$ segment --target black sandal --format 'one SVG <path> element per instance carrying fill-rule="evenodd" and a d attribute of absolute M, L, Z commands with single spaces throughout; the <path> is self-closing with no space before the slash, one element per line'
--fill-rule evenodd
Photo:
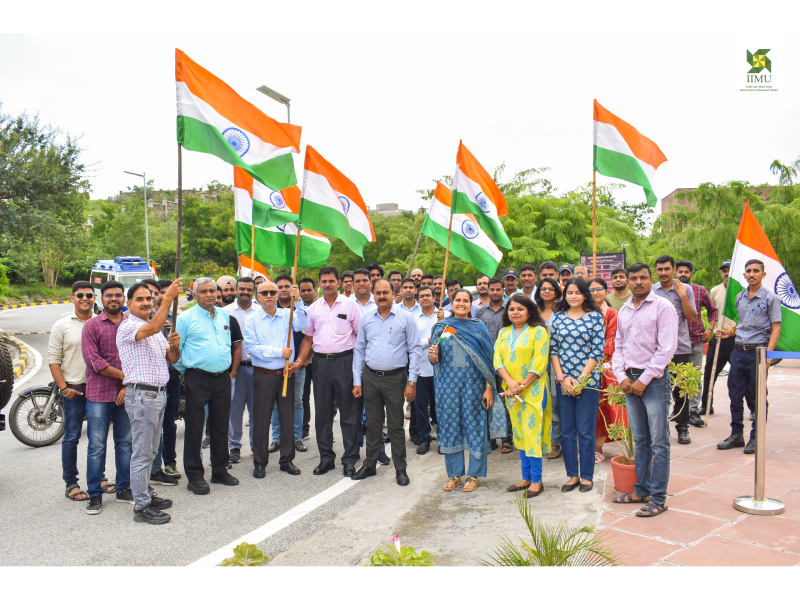
<path fill-rule="evenodd" d="M 503 454 L 508 454 L 512 452 L 513 452 L 513 445 L 509 442 L 503 442 L 501 450 L 502 455 Z"/>
<path fill-rule="evenodd" d="M 80 486 L 77 484 L 75 484 L 66 488 L 65 495 L 68 499 L 75 501 L 86 501 L 89 499 L 89 495 L 85 492 L 80 490 Z M 75 489 L 77 489 L 80 491 L 74 495 L 71 495 L 70 492 Z"/>
<path fill-rule="evenodd" d="M 103 490 L 103 492 L 107 494 L 111 494 L 116 492 L 116 489 L 115 484 L 110 483 L 107 479 L 103 479 L 100 485 Z M 114 488 L 110 490 L 108 488 Z"/>
<path fill-rule="evenodd" d="M 656 516 L 668 510 L 668 508 L 665 503 L 658 503 L 651 500 L 644 506 L 638 511 L 634 514 L 638 517 L 644 517 L 644 518 Z"/>

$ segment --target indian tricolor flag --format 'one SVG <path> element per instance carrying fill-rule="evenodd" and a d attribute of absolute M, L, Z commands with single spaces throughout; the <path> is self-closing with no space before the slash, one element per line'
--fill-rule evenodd
<path fill-rule="evenodd" d="M 482 274 L 493 277 L 503 254 L 481 228 L 473 215 L 469 214 L 452 214 L 452 234 L 450 238 L 450 251 L 456 256 L 478 268 Z M 435 189 L 431 205 L 422 227 L 422 233 L 438 242 L 443 248 L 447 246 L 449 225 L 451 214 L 451 190 L 440 182 Z"/>
<path fill-rule="evenodd" d="M 250 277 L 254 279 L 259 276 L 263 276 L 269 281 L 271 281 L 266 269 L 262 264 L 257 261 L 252 261 L 248 255 L 242 254 L 240 258 L 241 262 L 241 268 L 240 277 Z"/>
<path fill-rule="evenodd" d="M 652 184 L 656 169 L 667 159 L 655 143 L 641 134 L 632 126 L 611 113 L 600 105 L 595 98 L 594 103 L 594 170 L 603 175 L 623 180 L 643 187 L 648 206 L 656 206 L 657 200 Z"/>
<path fill-rule="evenodd" d="M 234 186 L 236 241 L 237 250 L 241 253 L 250 255 L 252 246 L 252 225 L 255 218 L 255 257 L 257 261 L 268 264 L 287 266 L 293 266 L 297 237 L 297 228 L 295 223 L 286 223 L 272 227 L 263 220 L 266 215 L 274 215 L 276 211 L 286 211 L 297 218 L 300 207 L 300 189 L 296 186 L 278 191 L 269 190 L 260 184 L 241 168 L 234 168 Z M 316 232 L 303 229 L 300 236 L 298 267 L 310 268 L 325 265 L 331 249 L 330 242 L 325 236 Z M 271 208 L 264 208 L 265 203 Z"/>
<path fill-rule="evenodd" d="M 746 204 L 735 244 L 728 282 L 723 313 L 726 317 L 738 322 L 739 318 L 735 300 L 738 294 L 749 287 L 744 275 L 746 263 L 752 259 L 760 260 L 765 266 L 766 275 L 762 282 L 762 286 L 777 296 L 781 303 L 781 335 L 778 342 L 778 348 L 785 351 L 794 352 L 800 351 L 800 295 L 778 258 L 768 238 L 747 204 Z"/>
<path fill-rule="evenodd" d="M 512 249 L 512 244 L 505 233 L 499 218 L 508 214 L 508 208 L 504 197 L 494 180 L 460 140 L 457 156 L 457 167 L 453 181 L 453 199 L 451 209 L 454 214 L 470 214 L 475 215 L 482 228 L 491 236 L 497 244 L 505 248 Z"/>
<path fill-rule="evenodd" d="M 193 61 L 177 48 L 175 70 L 177 94 L 177 142 L 188 150 L 212 154 L 234 166 L 241 167 L 257 180 L 273 190 L 289 188 L 297 183 L 291 153 L 299 153 L 301 133 L 301 127 L 279 122 L 269 117 L 234 92 L 227 84 Z"/>
<path fill-rule="evenodd" d="M 346 177 L 321 156 L 312 146 L 306 145 L 300 221 L 304 226 L 342 240 L 349 249 L 363 258 L 363 247 L 366 243 L 375 241 L 374 231 L 365 204 L 357 187 Z"/>

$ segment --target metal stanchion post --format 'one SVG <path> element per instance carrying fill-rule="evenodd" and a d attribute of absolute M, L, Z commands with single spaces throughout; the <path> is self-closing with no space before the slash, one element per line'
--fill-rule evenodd
<path fill-rule="evenodd" d="M 756 352 L 756 387 L 757 391 L 756 404 L 756 422 L 755 487 L 753 496 L 740 496 L 734 499 L 734 508 L 742 512 L 757 515 L 777 515 L 785 512 L 785 505 L 778 500 L 767 498 L 765 490 L 766 434 L 766 423 L 767 411 L 766 407 L 767 385 L 767 360 L 765 347 L 757 347 Z"/>

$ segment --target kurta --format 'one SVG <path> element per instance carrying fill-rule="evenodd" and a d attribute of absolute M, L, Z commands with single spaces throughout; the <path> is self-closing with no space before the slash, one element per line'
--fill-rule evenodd
<path fill-rule="evenodd" d="M 527 326 L 516 337 L 513 325 L 500 330 L 495 346 L 494 361 L 494 369 L 504 368 L 513 379 L 522 382 L 531 371 L 539 375 L 538 379 L 521 394 L 522 403 L 513 398 L 505 399 L 512 421 L 515 447 L 527 456 L 539 458 L 550 452 L 551 442 L 552 411 L 547 368 L 549 361 L 549 337 L 545 328 L 540 326 L 532 327 Z M 507 390 L 507 384 L 503 381 L 503 388 Z"/>

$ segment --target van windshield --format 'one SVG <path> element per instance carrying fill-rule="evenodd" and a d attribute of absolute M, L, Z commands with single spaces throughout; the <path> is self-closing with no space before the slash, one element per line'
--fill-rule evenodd
<path fill-rule="evenodd" d="M 130 288 L 134 284 L 142 281 L 146 279 L 152 278 L 152 274 L 146 273 L 141 274 L 117 275 L 117 280 L 121 282 L 126 289 Z"/>

